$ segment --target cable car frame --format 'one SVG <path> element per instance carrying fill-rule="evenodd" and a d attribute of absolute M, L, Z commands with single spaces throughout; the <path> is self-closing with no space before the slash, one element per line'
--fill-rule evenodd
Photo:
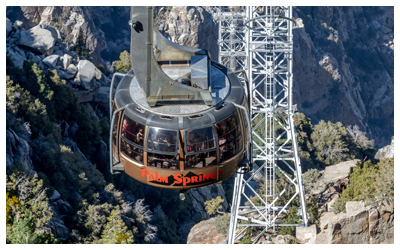
<path fill-rule="evenodd" d="M 125 173 L 139 181 L 156 187 L 185 190 L 212 184 L 224 180 L 236 172 L 240 166 L 247 165 L 249 161 L 250 123 L 248 111 L 248 101 L 245 94 L 244 88 L 235 73 L 218 63 L 211 60 L 207 51 L 189 48 L 172 43 L 162 36 L 152 25 L 152 7 L 132 7 L 130 24 L 132 32 L 131 47 L 132 69 L 127 74 L 115 73 L 110 88 L 110 170 L 112 174 Z M 123 76 L 113 96 L 113 90 L 116 76 Z"/>

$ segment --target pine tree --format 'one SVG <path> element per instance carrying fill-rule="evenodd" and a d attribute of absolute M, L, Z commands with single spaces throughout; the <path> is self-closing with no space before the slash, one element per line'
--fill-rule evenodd
<path fill-rule="evenodd" d="M 98 243 L 105 244 L 130 244 L 134 242 L 133 237 L 133 235 L 131 231 L 127 229 L 127 227 L 123 221 L 120 216 L 120 212 L 114 209 L 113 208 L 110 215 L 107 219 L 107 223 L 104 227 L 101 238 Z"/>
<path fill-rule="evenodd" d="M 13 223 L 12 228 L 7 229 L 7 242 L 14 244 L 52 244 L 55 240 L 51 233 L 47 232 L 41 233 L 35 231 L 35 227 L 36 221 L 34 214 L 27 210 L 23 210 L 23 217 L 19 218 L 15 217 Z"/>
<path fill-rule="evenodd" d="M 17 172 L 12 174 L 9 178 L 12 185 L 9 187 L 11 192 L 15 193 L 17 197 L 20 204 L 20 209 L 14 213 L 15 218 L 19 221 L 19 218 L 24 216 L 24 212 L 30 212 L 33 216 L 35 227 L 43 226 L 46 222 L 50 220 L 52 216 L 52 213 L 49 207 L 48 203 L 49 203 L 46 192 L 46 188 L 43 187 L 43 181 L 38 179 L 36 173 L 33 177 L 20 172 Z"/>
<path fill-rule="evenodd" d="M 121 59 L 117 61 L 116 62 L 115 71 L 117 72 L 126 71 L 130 71 L 132 66 L 131 65 L 130 55 L 128 51 L 126 51 L 126 50 L 122 52 L 119 57 Z"/>
<path fill-rule="evenodd" d="M 311 138 L 316 151 L 316 158 L 325 164 L 335 164 L 345 160 L 349 159 L 349 141 L 347 131 L 344 127 L 340 122 L 335 123 L 331 123 L 329 120 L 327 124 L 325 121 L 321 120 L 318 124 L 314 126 L 314 131 L 311 135 Z"/>
<path fill-rule="evenodd" d="M 226 213 L 219 211 L 222 207 L 221 203 L 225 201 L 219 196 L 216 197 L 216 198 L 209 200 L 205 202 L 204 201 L 205 208 L 208 214 L 211 215 L 216 214 L 214 213 L 224 214 Z"/>
<path fill-rule="evenodd" d="M 376 193 L 374 197 L 371 202 L 367 202 L 367 204 L 371 203 L 377 205 L 381 204 L 383 202 L 388 202 L 394 205 L 394 158 L 384 158 L 378 163 L 379 169 L 379 173 L 375 173 L 373 177 L 375 178 L 375 185 Z"/>

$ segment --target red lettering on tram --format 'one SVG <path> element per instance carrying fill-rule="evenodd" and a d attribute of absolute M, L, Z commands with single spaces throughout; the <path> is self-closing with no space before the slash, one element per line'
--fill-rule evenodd
<path fill-rule="evenodd" d="M 174 184 L 181 184 L 181 182 L 183 186 L 187 186 L 187 184 L 191 183 L 193 184 L 211 179 L 217 180 L 218 175 L 222 174 L 222 170 L 217 170 L 219 171 L 212 172 L 209 174 L 202 174 L 200 171 L 198 176 L 186 177 L 181 174 L 178 174 L 174 175 Z M 148 176 L 148 179 L 154 181 L 162 183 L 168 183 L 168 177 L 160 176 L 157 171 L 153 174 L 149 174 L 151 173 L 146 169 L 141 169 L 141 176 L 143 177 Z"/>

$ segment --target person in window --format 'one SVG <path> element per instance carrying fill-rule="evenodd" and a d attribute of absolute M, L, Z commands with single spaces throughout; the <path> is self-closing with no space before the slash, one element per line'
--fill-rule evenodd
<path fill-rule="evenodd" d="M 192 135 L 193 130 L 189 130 L 191 131 L 188 131 L 187 138 L 187 148 L 188 152 L 192 152 L 194 150 L 193 133 Z"/>
<path fill-rule="evenodd" d="M 133 140 L 135 136 L 134 136 L 132 124 L 129 124 L 126 119 L 124 119 L 123 128 L 123 136 L 127 139 L 131 141 L 135 141 Z"/>
<path fill-rule="evenodd" d="M 143 143 L 143 130 L 141 127 L 136 135 L 136 142 L 140 145 L 144 144 Z"/>
<path fill-rule="evenodd" d="M 125 138 L 126 136 L 127 129 L 128 127 L 127 121 L 125 118 L 123 122 L 122 134 Z"/>

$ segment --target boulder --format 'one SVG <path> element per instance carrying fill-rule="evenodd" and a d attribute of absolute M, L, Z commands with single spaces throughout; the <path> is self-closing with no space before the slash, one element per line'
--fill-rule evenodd
<path fill-rule="evenodd" d="M 211 219 L 206 220 L 199 223 L 192 227 L 188 235 L 187 240 L 187 244 L 224 244 L 226 239 L 226 235 L 218 233 L 217 232 L 214 224 L 215 218 L 211 218 Z"/>
<path fill-rule="evenodd" d="M 386 204 L 376 208 L 363 208 L 347 213 L 341 213 L 336 215 L 328 222 L 328 226 L 326 231 L 326 244 L 373 244 L 382 243 L 386 244 L 394 242 L 394 214 L 391 205 Z M 317 235 L 316 243 L 321 241 L 322 236 Z M 321 228 L 323 227 L 321 222 Z"/>
<path fill-rule="evenodd" d="M 93 79 L 94 81 L 96 74 L 96 68 L 94 64 L 87 60 L 80 60 L 77 67 L 78 69 L 78 73 L 79 77 L 80 85 L 87 90 L 91 89 L 94 85 Z"/>
<path fill-rule="evenodd" d="M 394 138 L 391 142 L 391 144 L 379 149 L 375 155 L 373 159 L 380 160 L 384 158 L 389 158 L 393 157 L 394 153 Z"/>
<path fill-rule="evenodd" d="M 386 158 L 390 158 L 394 157 L 394 138 L 391 143 L 391 144 L 386 152 L 385 156 L 383 157 Z"/>
<path fill-rule="evenodd" d="M 96 150 L 96 158 L 97 162 L 101 162 L 103 158 L 107 153 L 107 145 L 102 139 Z"/>
<path fill-rule="evenodd" d="M 36 229 L 37 232 L 39 232 L 43 233 L 44 231 L 51 232 L 54 236 L 55 238 L 60 239 L 67 239 L 67 237 L 69 233 L 69 229 L 63 224 L 59 222 L 56 222 L 52 220 L 51 220 L 47 222 L 46 222 L 44 226 L 41 227 Z"/>
<path fill-rule="evenodd" d="M 38 25 L 28 30 L 21 32 L 21 35 L 17 42 L 17 45 L 23 46 L 35 53 L 40 53 L 46 55 L 51 55 L 57 38 L 57 33 L 54 27 L 44 24 L 42 25 Z"/>
<path fill-rule="evenodd" d="M 385 34 L 392 32 L 392 30 L 391 29 L 387 27 L 382 25 L 380 29 L 381 32 Z"/>
<path fill-rule="evenodd" d="M 47 56 L 42 62 L 50 68 L 55 68 L 59 59 L 59 56 L 57 55 L 49 55 L 51 56 Z"/>
<path fill-rule="evenodd" d="M 76 74 L 78 71 L 77 67 L 73 64 L 70 64 L 67 68 L 65 72 L 64 70 L 64 74 L 66 79 L 70 79 L 74 78 Z"/>
<path fill-rule="evenodd" d="M 365 206 L 363 202 L 361 201 L 350 201 L 346 202 L 346 213 L 352 213 L 357 211 L 361 209 L 365 209 Z"/>
<path fill-rule="evenodd" d="M 65 54 L 61 57 L 61 61 L 63 68 L 61 69 L 66 70 L 67 70 L 72 61 L 72 56 L 69 55 L 69 54 Z"/>
<path fill-rule="evenodd" d="M 22 28 L 24 23 L 22 21 L 16 20 L 14 23 L 14 25 L 20 29 Z"/>
<path fill-rule="evenodd" d="M 324 231 L 321 232 L 317 235 L 315 240 L 314 243 L 315 244 L 327 244 L 327 233 Z"/>
<path fill-rule="evenodd" d="M 18 162 L 22 164 L 22 165 L 26 170 L 30 171 L 34 169 L 31 159 L 32 150 L 27 141 L 19 136 L 10 128 L 11 129 L 6 130 L 6 165 L 10 166 Z"/>
<path fill-rule="evenodd" d="M 285 244 L 285 239 L 283 235 L 279 235 L 274 238 L 272 238 L 272 242 L 275 244 Z"/>
<path fill-rule="evenodd" d="M 308 227 L 296 227 L 296 237 L 299 241 L 299 242 L 304 244 L 305 243 L 309 242 L 309 240 L 313 238 L 315 240 L 317 232 L 317 229 L 315 224 Z"/>
<path fill-rule="evenodd" d="M 374 21 L 371 21 L 371 24 L 373 28 L 377 30 L 380 29 L 381 26 L 380 25 L 376 20 L 372 20 Z"/>
<path fill-rule="evenodd" d="M 357 159 L 353 160 L 342 162 L 338 164 L 326 167 L 324 173 L 323 177 L 323 181 L 327 183 L 334 182 L 339 179 L 341 179 L 347 177 L 349 173 L 351 167 L 355 167 L 357 163 L 360 160 Z"/>
<path fill-rule="evenodd" d="M 275 244 L 291 244 L 296 243 L 294 244 L 298 243 L 298 240 L 294 237 L 291 235 L 279 235 L 274 238 L 272 238 L 272 242 Z"/>
<path fill-rule="evenodd" d="M 334 217 L 328 225 L 327 234 L 327 240 L 328 244 L 365 244 L 369 243 L 369 223 L 368 221 L 369 215 L 368 211 L 364 209 L 350 214 L 346 213 L 340 214 Z"/>
<path fill-rule="evenodd" d="M 14 64 L 17 67 L 21 69 L 23 68 L 23 64 L 26 59 L 26 58 L 21 55 L 13 50 L 11 49 L 7 49 L 7 56 L 9 56 L 11 60 Z"/>
<path fill-rule="evenodd" d="M 10 34 L 12 30 L 12 26 L 11 22 L 7 19 L 6 20 L 6 36 L 7 38 Z"/>
<path fill-rule="evenodd" d="M 322 213 L 322 214 L 320 218 L 320 229 L 323 230 L 327 229 L 328 225 L 328 224 L 335 215 L 335 213 L 333 212 L 326 212 Z"/>
<path fill-rule="evenodd" d="M 69 125 L 65 120 L 61 121 L 60 126 L 60 128 L 62 137 L 66 137 L 64 138 L 68 137 L 68 130 L 70 126 Z"/>
<path fill-rule="evenodd" d="M 48 198 L 52 201 L 60 199 L 61 195 L 57 190 L 54 190 L 52 196 Z"/>

